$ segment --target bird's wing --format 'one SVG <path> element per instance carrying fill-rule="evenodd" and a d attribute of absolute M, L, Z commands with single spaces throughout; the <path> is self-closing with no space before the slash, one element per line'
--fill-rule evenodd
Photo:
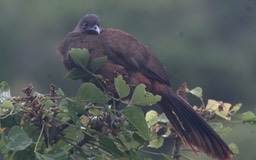
<path fill-rule="evenodd" d="M 168 85 L 170 85 L 170 82 L 167 74 L 162 64 L 161 63 L 151 52 L 145 45 L 129 34 L 117 29 L 105 28 L 100 35 L 101 41 L 102 42 L 103 42 L 102 46 L 103 46 L 106 52 L 105 54 L 116 63 L 123 65 L 126 68 L 132 71 L 139 71 L 151 78 L 159 81 Z"/>

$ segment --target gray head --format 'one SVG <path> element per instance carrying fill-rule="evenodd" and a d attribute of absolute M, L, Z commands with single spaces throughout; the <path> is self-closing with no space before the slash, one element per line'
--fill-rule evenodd
<path fill-rule="evenodd" d="M 92 34 L 100 34 L 100 27 L 99 29 L 100 24 L 100 20 L 98 16 L 94 14 L 89 14 L 85 15 L 85 16 L 81 18 L 76 27 L 74 30 L 74 32 L 78 32 Z"/>

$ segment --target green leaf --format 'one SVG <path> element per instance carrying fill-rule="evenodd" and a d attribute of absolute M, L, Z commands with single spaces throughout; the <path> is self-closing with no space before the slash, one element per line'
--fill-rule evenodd
<path fill-rule="evenodd" d="M 7 82 L 4 81 L 0 83 L 0 102 L 4 101 L 10 98 L 11 98 L 10 92 L 10 88 Z"/>
<path fill-rule="evenodd" d="M 34 150 L 23 150 L 21 151 L 14 152 L 16 153 L 12 156 L 11 157 L 13 158 L 9 159 L 9 157 L 7 156 L 8 158 L 5 160 L 35 160 L 35 155 L 33 151 Z"/>
<path fill-rule="evenodd" d="M 88 63 L 89 59 L 89 53 L 87 49 L 83 48 L 84 49 L 76 48 L 72 48 L 69 52 L 69 54 L 74 63 L 82 68 L 85 68 Z"/>
<path fill-rule="evenodd" d="M 59 88 L 55 90 L 56 95 L 61 97 L 65 97 L 65 95 L 61 88 L 57 87 Z"/>
<path fill-rule="evenodd" d="M 242 114 L 237 114 L 237 117 L 242 120 L 246 121 L 251 120 L 256 118 L 255 114 L 253 112 L 249 111 L 247 112 L 246 112 Z"/>
<path fill-rule="evenodd" d="M 232 130 L 230 127 L 224 127 L 222 123 L 220 122 L 211 122 L 209 123 L 217 133 L 221 136 L 225 136 L 229 134 Z"/>
<path fill-rule="evenodd" d="M 118 134 L 116 143 L 118 148 L 123 151 L 126 151 L 134 149 L 138 149 L 143 146 L 144 146 L 145 140 L 140 136 L 136 133 L 126 129 L 124 129 Z"/>
<path fill-rule="evenodd" d="M 10 89 L 10 88 L 7 82 L 3 81 L 0 83 L 0 93 L 6 91 Z"/>
<path fill-rule="evenodd" d="M 81 121 L 82 126 L 87 127 L 90 122 L 90 118 L 84 115 L 80 116 L 82 117 L 78 117 L 80 118 L 80 123 Z"/>
<path fill-rule="evenodd" d="M 123 79 L 123 78 L 120 74 L 118 77 L 114 79 L 115 88 L 117 92 L 119 97 L 122 98 L 126 97 L 128 96 L 130 92 L 130 88 Z"/>
<path fill-rule="evenodd" d="M 160 101 L 161 101 L 161 96 L 157 95 L 155 96 L 151 93 L 146 91 L 146 86 L 143 84 L 139 84 L 141 85 L 138 85 L 135 89 L 131 99 L 132 104 L 137 105 L 145 106 L 146 105 L 151 105 L 155 104 Z"/>
<path fill-rule="evenodd" d="M 43 105 L 44 103 L 44 107 L 46 107 L 48 109 L 51 107 L 55 106 L 55 104 L 52 100 L 48 99 L 43 99 L 45 100 L 42 100 Z"/>
<path fill-rule="evenodd" d="M 83 83 L 80 87 L 77 94 L 77 97 L 76 97 L 78 101 L 87 102 L 98 103 L 102 104 L 106 104 L 110 99 L 98 88 L 92 83 Z"/>
<path fill-rule="evenodd" d="M 114 140 L 108 137 L 102 136 L 99 137 L 99 142 L 102 146 L 102 148 L 110 153 L 112 153 L 114 155 L 120 156 L 122 157 L 124 153 L 121 151 L 119 149 L 116 145 Z"/>
<path fill-rule="evenodd" d="M 249 111 L 247 112 L 246 112 L 242 114 L 238 114 L 236 115 L 237 117 L 245 122 L 249 123 L 253 125 L 256 125 L 256 117 L 254 113 L 250 111 Z"/>
<path fill-rule="evenodd" d="M 102 109 L 92 108 L 91 109 L 90 108 L 88 112 L 93 115 L 96 116 L 98 116 L 104 113 L 104 111 Z"/>
<path fill-rule="evenodd" d="M 102 56 L 104 57 L 99 57 L 92 60 L 90 64 L 90 68 L 93 73 L 97 72 L 106 62 L 107 60 L 107 56 Z"/>
<path fill-rule="evenodd" d="M 5 146 L 8 150 L 17 151 L 26 149 L 32 142 L 32 141 L 23 129 L 22 129 L 18 126 L 13 126 L 10 130 L 7 137 L 6 135 L 4 139 L 5 145 Z"/>
<path fill-rule="evenodd" d="M 76 148 L 72 148 L 73 154 L 72 155 L 72 159 L 75 160 L 98 160 L 96 159 L 95 158 L 95 157 L 89 153 L 85 152 L 84 151 L 80 149 L 75 147 Z"/>
<path fill-rule="evenodd" d="M 190 89 L 190 93 L 200 98 L 204 95 L 202 94 L 203 92 L 201 87 L 197 87 L 195 88 L 191 90 Z"/>
<path fill-rule="evenodd" d="M 4 101 L 4 102 L 0 104 L 0 108 L 3 108 L 13 110 L 15 108 L 13 104 L 9 101 Z"/>
<path fill-rule="evenodd" d="M 230 111 L 230 113 L 234 114 L 242 107 L 242 103 L 238 103 L 240 104 L 236 104 L 235 107 L 234 105 Z"/>
<path fill-rule="evenodd" d="M 164 141 L 165 140 L 161 137 L 157 137 L 157 138 L 151 140 L 149 143 L 148 147 L 155 148 L 157 149 L 158 148 L 162 146 Z"/>
<path fill-rule="evenodd" d="M 232 143 L 231 144 L 230 142 L 229 147 L 234 154 L 240 154 L 239 151 L 239 149 L 236 144 Z"/>
<path fill-rule="evenodd" d="M 163 112 L 159 117 L 159 122 L 166 123 L 170 122 L 169 121 L 169 120 Z"/>
<path fill-rule="evenodd" d="M 69 79 L 76 80 L 84 78 L 87 78 L 89 75 L 89 73 L 88 73 L 84 70 L 80 68 L 76 67 L 75 67 L 71 69 L 64 77 Z"/>
<path fill-rule="evenodd" d="M 147 123 L 148 127 L 150 127 L 154 125 L 158 122 L 158 113 L 156 111 L 152 110 L 151 110 L 147 112 L 145 118 L 145 119 Z"/>
<path fill-rule="evenodd" d="M 62 132 L 65 136 L 65 138 L 72 139 L 75 141 L 77 141 L 77 142 L 82 140 L 84 138 L 84 134 L 82 130 L 78 127 L 74 125 L 71 125 L 69 126 L 62 131 Z M 66 150 L 70 150 L 73 146 L 68 143 L 67 141 L 63 141 L 61 138 L 57 143 L 57 145 L 62 147 L 62 148 Z"/>
<path fill-rule="evenodd" d="M 55 145 L 52 150 L 46 153 L 42 154 L 38 152 L 35 152 L 36 156 L 36 158 L 38 158 L 40 160 L 68 160 L 70 159 L 68 155 L 68 152 L 62 148 L 60 147 L 56 147 Z"/>
<path fill-rule="evenodd" d="M 146 140 L 149 140 L 149 133 L 146 121 L 144 117 L 144 114 L 142 110 L 141 109 L 141 108 L 134 106 L 128 106 L 130 107 L 126 107 L 121 111 L 126 117 L 133 126 L 138 130 L 138 134 L 143 138 Z"/>

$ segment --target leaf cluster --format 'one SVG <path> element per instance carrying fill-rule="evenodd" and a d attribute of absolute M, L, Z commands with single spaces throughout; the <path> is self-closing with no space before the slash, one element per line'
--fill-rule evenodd
<path fill-rule="evenodd" d="M 75 79 L 83 79 L 84 83 L 80 86 L 75 97 L 67 97 L 61 89 L 53 84 L 50 85 L 49 94 L 43 94 L 33 91 L 33 86 L 31 85 L 23 89 L 24 97 L 19 97 L 11 96 L 9 85 L 5 82 L 0 83 L 0 132 L 1 136 L 0 149 L 4 155 L 6 160 L 14 160 L 23 159 L 32 160 L 37 159 L 41 160 L 100 159 L 106 160 L 119 159 L 141 159 L 140 152 L 146 152 L 142 147 L 158 148 L 162 146 L 165 139 L 171 137 L 175 134 L 170 123 L 164 114 L 160 114 L 153 110 L 148 111 L 144 117 L 143 107 L 156 104 L 161 100 L 161 96 L 150 93 L 146 91 L 146 86 L 141 84 L 132 88 L 126 82 L 121 75 L 117 76 L 114 80 L 114 86 L 117 96 L 103 92 L 106 80 L 96 72 L 105 64 L 107 57 L 99 57 L 90 62 L 88 50 L 84 49 L 72 49 L 69 54 L 76 66 L 66 74 L 65 78 Z M 204 103 L 202 89 L 199 87 L 189 90 L 185 84 L 177 92 L 186 99 L 187 94 L 190 93 L 198 97 L 201 101 L 202 106 L 194 106 L 194 109 L 206 119 L 221 136 L 226 136 L 232 129 L 228 126 L 226 128 L 220 120 L 230 122 L 232 117 L 240 119 L 245 123 L 256 124 L 256 117 L 252 112 L 248 112 L 241 114 L 236 114 L 242 104 L 233 105 L 214 100 L 208 100 L 207 106 Z M 232 142 L 230 146 L 234 153 L 239 154 L 238 147 Z M 159 155 L 166 159 L 172 159 L 172 157 L 162 153 L 149 153 Z M 174 148 L 174 154 L 181 149 L 179 148 Z M 96 81 L 98 85 L 91 83 Z M 120 110 L 119 106 L 123 106 Z"/>

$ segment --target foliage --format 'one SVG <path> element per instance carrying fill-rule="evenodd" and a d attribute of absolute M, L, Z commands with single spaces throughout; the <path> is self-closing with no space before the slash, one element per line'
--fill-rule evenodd
<path fill-rule="evenodd" d="M 67 97 L 60 87 L 50 84 L 50 94 L 43 94 L 33 91 L 32 84 L 23 89 L 24 97 L 16 97 L 10 95 L 10 88 L 6 82 L 0 83 L 0 110 L 1 138 L 0 145 L 1 151 L 5 156 L 6 160 L 29 159 L 49 160 L 88 159 L 104 159 L 108 160 L 113 159 L 141 159 L 140 152 L 146 152 L 143 148 L 146 143 L 148 147 L 157 148 L 162 146 L 165 139 L 174 135 L 172 128 L 164 114 L 159 114 L 155 111 L 151 110 L 147 112 L 144 119 L 143 107 L 155 104 L 161 100 L 160 96 L 147 92 L 145 85 L 142 84 L 134 87 L 127 84 L 121 75 L 115 77 L 114 88 L 119 96 L 115 97 L 110 94 L 105 93 L 91 81 L 98 82 L 104 89 L 106 80 L 97 74 L 97 70 L 105 63 L 107 57 L 101 57 L 89 63 L 88 50 L 72 49 L 70 52 L 71 57 L 77 66 L 67 73 L 66 77 L 73 79 L 81 79 L 88 81 L 83 83 L 78 90 L 76 97 Z M 185 96 L 188 92 L 200 98 L 202 102 L 202 106 L 195 106 L 194 109 L 206 119 L 221 136 L 226 135 L 233 130 L 229 126 L 225 128 L 220 120 L 227 121 L 231 121 L 231 117 L 236 117 L 247 123 L 255 125 L 255 116 L 252 112 L 248 112 L 241 114 L 235 114 L 240 108 L 242 104 L 233 105 L 214 100 L 208 100 L 207 106 L 203 104 L 202 89 L 197 87 L 197 88 L 190 90 L 184 84 L 178 92 L 181 96 Z M 238 147 L 231 142 L 230 147 L 235 154 L 239 154 Z M 157 155 L 159 155 L 166 159 L 172 159 L 172 157 L 162 153 Z M 126 106 L 118 110 L 119 104 Z M 128 95 L 131 95 L 131 100 L 127 101 Z M 174 148 L 174 150 L 180 150 L 180 148 Z"/>

